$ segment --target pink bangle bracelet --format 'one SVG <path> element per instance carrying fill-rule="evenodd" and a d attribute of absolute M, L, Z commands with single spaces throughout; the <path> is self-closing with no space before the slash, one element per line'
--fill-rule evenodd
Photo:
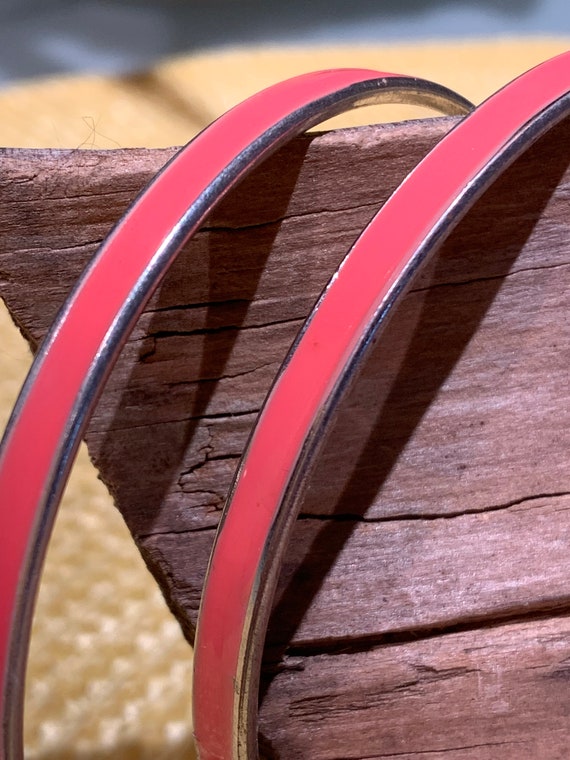
<path fill-rule="evenodd" d="M 392 308 L 418 270 L 492 182 L 532 143 L 570 112 L 570 53 L 565 53 L 528 72 L 494 95 L 458 124 L 410 174 L 361 235 L 324 292 L 288 356 L 269 395 L 240 464 L 217 535 L 202 598 L 195 649 L 194 684 L 194 725 L 200 760 L 251 760 L 257 756 L 257 699 L 261 656 L 270 609 L 281 561 L 297 512 L 296 505 L 304 476 L 316 454 L 339 398 L 353 380 L 370 343 L 377 337 Z"/>
<path fill-rule="evenodd" d="M 13 760 L 22 756 L 22 710 L 24 677 L 33 608 L 44 555 L 58 504 L 86 422 L 120 351 L 142 309 L 177 253 L 224 194 L 270 153 L 294 135 L 339 112 L 374 103 L 401 101 L 421 104 L 449 114 L 464 114 L 471 108 L 469 102 L 445 88 L 422 80 L 365 70 L 347 69 L 318 72 L 289 80 L 261 92 L 225 114 L 182 150 L 159 174 L 109 236 L 65 304 L 37 355 L 4 435 L 0 456 L 0 705 L 1 722 L 0 760 Z"/>

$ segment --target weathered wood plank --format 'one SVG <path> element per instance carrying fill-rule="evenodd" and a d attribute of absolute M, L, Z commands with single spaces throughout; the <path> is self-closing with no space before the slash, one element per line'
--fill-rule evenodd
<path fill-rule="evenodd" d="M 563 760 L 570 750 L 569 724 L 570 684 L 568 668 L 570 618 L 562 617 L 486 629 L 478 629 L 354 651 L 310 657 L 289 656 L 268 690 L 261 714 L 262 745 L 267 746 L 267 756 L 292 760 L 346 760 L 360 758 L 367 760 L 421 760 L 427 757 L 437 760 L 538 760 Z"/>
<path fill-rule="evenodd" d="M 295 545 L 304 549 L 302 564 L 287 561 L 273 622 L 272 643 L 281 646 L 314 647 L 329 650 L 355 638 L 383 641 L 403 632 L 408 634 L 492 620 L 497 621 L 527 614 L 567 608 L 570 604 L 567 555 L 570 538 L 570 495 L 556 497 L 535 497 L 511 507 L 457 516 L 350 523 L 311 521 L 296 528 Z"/>
<path fill-rule="evenodd" d="M 263 731 L 282 757 L 415 757 L 424 750 L 434 757 L 525 757 L 541 713 L 533 702 L 515 699 L 517 734 L 498 731 L 500 749 L 487 748 L 479 725 L 467 721 L 464 735 L 477 737 L 460 751 L 462 731 L 451 732 L 441 747 L 428 702 L 419 706 L 418 723 L 431 738 L 426 748 L 371 728 L 380 718 L 354 696 L 358 678 L 374 705 L 384 706 L 383 661 L 373 659 L 391 642 L 421 637 L 468 626 L 485 652 L 485 668 L 493 670 L 494 635 L 489 623 L 568 610 L 570 477 L 567 372 L 569 352 L 570 230 L 568 223 L 569 157 L 557 147 L 569 144 L 570 125 L 567 121 L 526 155 L 485 195 L 402 302 L 353 391 L 343 404 L 326 448 L 310 478 L 294 540 L 283 571 L 268 644 L 268 673 L 283 668 L 263 702 Z M 408 170 L 449 127 L 450 119 L 368 128 L 301 139 L 274 157 L 225 201 L 179 259 L 142 316 L 98 406 L 87 435 L 90 452 L 169 603 L 191 640 L 204 570 L 224 496 L 256 414 L 282 358 L 317 295 L 359 231 Z M 167 151 L 4 152 L 0 185 L 0 292 L 27 338 L 35 347 L 73 282 L 119 214 L 172 152 Z M 335 681 L 334 707 L 311 697 L 309 711 L 290 709 L 290 721 L 275 723 L 290 695 L 316 694 L 327 679 Z M 527 644 L 522 645 L 507 688 L 525 691 Z M 562 735 L 544 744 L 550 724 L 545 718 L 540 757 L 561 757 Z M 557 632 L 561 660 L 570 655 L 562 616 L 547 622 Z M 493 721 L 493 704 L 477 696 L 478 721 Z M 394 709 L 401 716 L 409 709 L 406 690 L 394 689 Z M 448 703 L 462 699 L 462 679 L 449 679 Z M 561 679 L 544 682 L 556 700 Z M 455 638 L 440 636 L 443 656 Z M 352 654 L 345 659 L 335 654 L 345 646 Z M 337 722 L 327 740 L 327 721 Z M 312 722 L 323 713 L 322 731 Z"/>

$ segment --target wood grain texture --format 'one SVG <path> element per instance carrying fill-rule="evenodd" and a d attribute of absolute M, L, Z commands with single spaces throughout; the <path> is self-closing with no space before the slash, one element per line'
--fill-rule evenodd
<path fill-rule="evenodd" d="M 568 681 L 570 590 L 570 505 L 568 385 L 570 279 L 569 166 L 570 122 L 564 122 L 516 163 L 481 199 L 403 300 L 337 416 L 324 451 L 309 478 L 293 540 L 282 574 L 268 640 L 262 708 L 262 739 L 268 757 L 303 758 L 561 758 L 569 755 Z M 302 321 L 352 241 L 402 178 L 454 122 L 447 118 L 302 137 L 270 159 L 225 200 L 177 261 L 144 312 L 111 377 L 86 434 L 90 453 L 189 640 L 192 636 L 206 562 L 226 490 L 262 400 Z M 173 151 L 3 151 L 0 187 L 0 294 L 29 342 L 36 347 L 65 296 L 113 223 Z"/>

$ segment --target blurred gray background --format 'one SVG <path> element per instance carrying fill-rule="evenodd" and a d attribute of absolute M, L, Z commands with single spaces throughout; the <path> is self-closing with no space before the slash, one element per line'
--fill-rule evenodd
<path fill-rule="evenodd" d="M 294 44 L 363 43 L 434 38 L 491 37 L 515 35 L 570 35 L 570 0 L 308 0 L 165 0 L 158 2 L 137 0 L 0 0 L 0 83 L 63 72 L 132 72 L 163 56 L 217 47 L 237 46 L 255 43 L 273 44 L 284 43 Z"/>

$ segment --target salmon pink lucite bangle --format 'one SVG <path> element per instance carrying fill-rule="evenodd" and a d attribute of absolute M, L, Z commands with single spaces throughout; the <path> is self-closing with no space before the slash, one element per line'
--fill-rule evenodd
<path fill-rule="evenodd" d="M 288 80 L 258 93 L 217 120 L 174 157 L 147 188 L 108 237 L 62 309 L 36 357 L 8 425 L 0 452 L 0 760 L 16 760 L 22 756 L 22 698 L 31 620 L 43 559 L 57 508 L 84 427 L 118 355 L 140 313 L 177 253 L 224 194 L 270 153 L 293 136 L 338 113 L 368 104 L 399 101 L 422 104 L 450 114 L 464 114 L 471 104 L 445 88 L 417 79 L 363 69 L 340 69 L 312 73 Z"/>
<path fill-rule="evenodd" d="M 252 760 L 257 757 L 257 705 L 260 662 L 272 599 L 281 561 L 297 513 L 296 504 L 303 478 L 323 439 L 325 429 L 344 390 L 353 381 L 371 340 L 377 336 L 394 304 L 409 285 L 419 266 L 426 261 L 489 185 L 532 143 L 570 112 L 570 52 L 550 60 L 523 75 L 484 102 L 444 137 L 398 188 L 356 242 L 310 316 L 282 368 L 264 406 L 239 467 L 218 532 L 204 588 L 196 638 L 194 676 L 194 724 L 200 760 Z"/>

